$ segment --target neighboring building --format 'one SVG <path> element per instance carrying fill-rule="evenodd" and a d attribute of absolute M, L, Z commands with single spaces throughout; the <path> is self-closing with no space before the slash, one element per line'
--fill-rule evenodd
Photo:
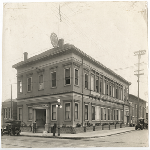
<path fill-rule="evenodd" d="M 148 123 L 148 110 L 149 112 L 148 107 L 147 105 L 146 110 L 146 119 Z"/>
<path fill-rule="evenodd" d="M 44 127 L 47 132 L 59 119 L 60 125 L 75 126 L 78 122 L 84 126 L 88 122 L 92 123 L 103 122 L 127 122 L 127 114 L 124 114 L 125 110 L 129 110 L 129 104 L 128 100 L 129 86 L 131 84 L 122 77 L 118 75 L 114 72 L 80 50 L 72 45 L 66 44 L 64 45 L 60 45 L 59 47 L 51 49 L 40 54 L 32 57 L 28 59 L 26 51 L 24 54 L 24 60 L 14 65 L 13 68 L 17 69 L 17 115 L 18 113 L 17 119 L 21 120 L 27 124 L 27 125 L 36 122 L 38 127 Z M 56 105 L 57 103 L 57 99 L 60 99 L 62 107 L 59 114 L 58 113 Z"/>
<path fill-rule="evenodd" d="M 17 103 L 16 99 L 13 99 L 12 102 L 12 111 L 11 110 L 11 101 L 9 98 L 7 101 L 6 99 L 3 103 L 2 101 L 2 109 L 1 122 L 1 126 L 5 126 L 5 121 L 6 121 L 13 118 L 13 119 L 17 120 Z M 12 113 L 11 115 L 11 111 Z"/>
<path fill-rule="evenodd" d="M 138 101 L 138 97 L 131 94 L 129 94 L 130 109 L 130 120 L 131 118 L 130 123 L 135 124 L 137 123 L 137 111 Z M 139 118 L 143 118 L 146 119 L 146 101 L 140 98 L 139 99 Z"/>

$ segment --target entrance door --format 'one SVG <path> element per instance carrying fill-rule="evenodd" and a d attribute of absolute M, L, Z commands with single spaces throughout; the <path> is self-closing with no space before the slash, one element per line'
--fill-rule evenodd
<path fill-rule="evenodd" d="M 44 127 L 46 122 L 46 109 L 36 109 L 36 121 L 37 127 Z"/>

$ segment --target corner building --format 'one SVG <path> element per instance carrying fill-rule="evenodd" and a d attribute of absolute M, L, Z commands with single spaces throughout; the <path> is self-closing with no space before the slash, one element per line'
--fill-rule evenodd
<path fill-rule="evenodd" d="M 37 128 L 42 128 L 48 132 L 52 126 L 59 121 L 60 126 L 64 125 L 69 126 L 75 127 L 77 123 L 82 124 L 80 125 L 85 126 L 88 122 L 94 124 L 96 123 L 121 122 L 127 123 L 127 117 L 124 112 L 129 108 L 128 96 L 129 92 L 129 87 L 130 83 L 120 76 L 115 73 L 74 46 L 72 45 L 66 44 L 60 47 L 51 49 L 40 54 L 32 57 L 28 59 L 26 51 L 24 54 L 24 60 L 14 65 L 13 68 L 17 69 L 17 114 L 17 119 L 23 121 L 28 125 L 34 123 L 36 120 Z M 59 98 L 61 103 L 62 108 L 59 109 L 59 113 L 56 105 Z"/>

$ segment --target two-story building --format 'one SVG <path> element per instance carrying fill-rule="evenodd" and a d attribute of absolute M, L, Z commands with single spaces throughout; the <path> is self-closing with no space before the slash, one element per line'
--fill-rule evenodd
<path fill-rule="evenodd" d="M 130 123 L 135 125 L 136 123 L 137 125 L 137 113 L 138 101 L 138 97 L 134 95 L 130 94 L 129 95 L 130 109 Z M 139 118 L 144 118 L 146 121 L 146 101 L 140 98 L 139 99 Z"/>
<path fill-rule="evenodd" d="M 130 83 L 122 77 L 118 75 L 110 69 L 86 54 L 74 46 L 69 44 L 65 44 L 55 48 L 53 48 L 33 57 L 29 58 L 27 52 L 24 53 L 24 60 L 14 65 L 13 68 L 17 69 L 17 108 L 18 120 L 21 120 L 27 124 L 30 124 L 36 121 L 38 127 L 43 127 L 47 131 L 59 120 L 60 125 L 75 126 L 78 122 L 84 126 L 88 122 L 92 123 L 103 122 L 127 122 L 127 117 L 125 113 L 124 114 L 125 110 L 129 109 L 128 96 Z M 60 112 L 58 112 L 58 108 L 56 106 L 58 98 L 60 99 L 61 105 Z"/>

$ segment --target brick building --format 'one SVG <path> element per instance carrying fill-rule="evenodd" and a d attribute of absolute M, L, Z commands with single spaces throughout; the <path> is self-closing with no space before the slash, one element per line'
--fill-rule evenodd
<path fill-rule="evenodd" d="M 138 101 L 138 97 L 131 94 L 129 94 L 130 109 L 130 123 L 135 124 L 137 123 L 137 111 Z M 140 98 L 139 99 L 139 118 L 143 118 L 146 119 L 146 101 Z"/>
<path fill-rule="evenodd" d="M 131 84 L 122 77 L 118 75 L 114 72 L 80 50 L 74 46 L 69 44 L 65 44 L 55 48 L 51 49 L 33 57 L 29 58 L 27 52 L 24 53 L 24 61 L 18 63 L 13 66 L 13 68 L 17 69 L 17 115 L 17 119 L 24 121 L 27 125 L 36 121 L 38 128 L 42 127 L 47 131 L 49 131 L 51 126 L 59 120 L 60 125 L 74 126 L 78 123 L 84 126 L 88 122 L 92 123 L 107 122 L 127 122 L 127 116 L 124 112 L 129 109 L 128 95 L 129 91 L 129 85 Z M 61 104 L 60 113 L 56 106 L 58 98 L 60 100 Z"/>
<path fill-rule="evenodd" d="M 2 127 L 5 126 L 5 121 L 6 121 L 12 118 L 16 120 L 17 120 L 17 100 L 15 99 L 12 100 L 12 111 L 11 110 L 11 101 L 9 98 L 7 101 L 6 99 L 3 103 L 2 101 L 2 110 L 1 121 L 1 125 Z M 10 113 L 12 112 L 12 114 Z"/>

